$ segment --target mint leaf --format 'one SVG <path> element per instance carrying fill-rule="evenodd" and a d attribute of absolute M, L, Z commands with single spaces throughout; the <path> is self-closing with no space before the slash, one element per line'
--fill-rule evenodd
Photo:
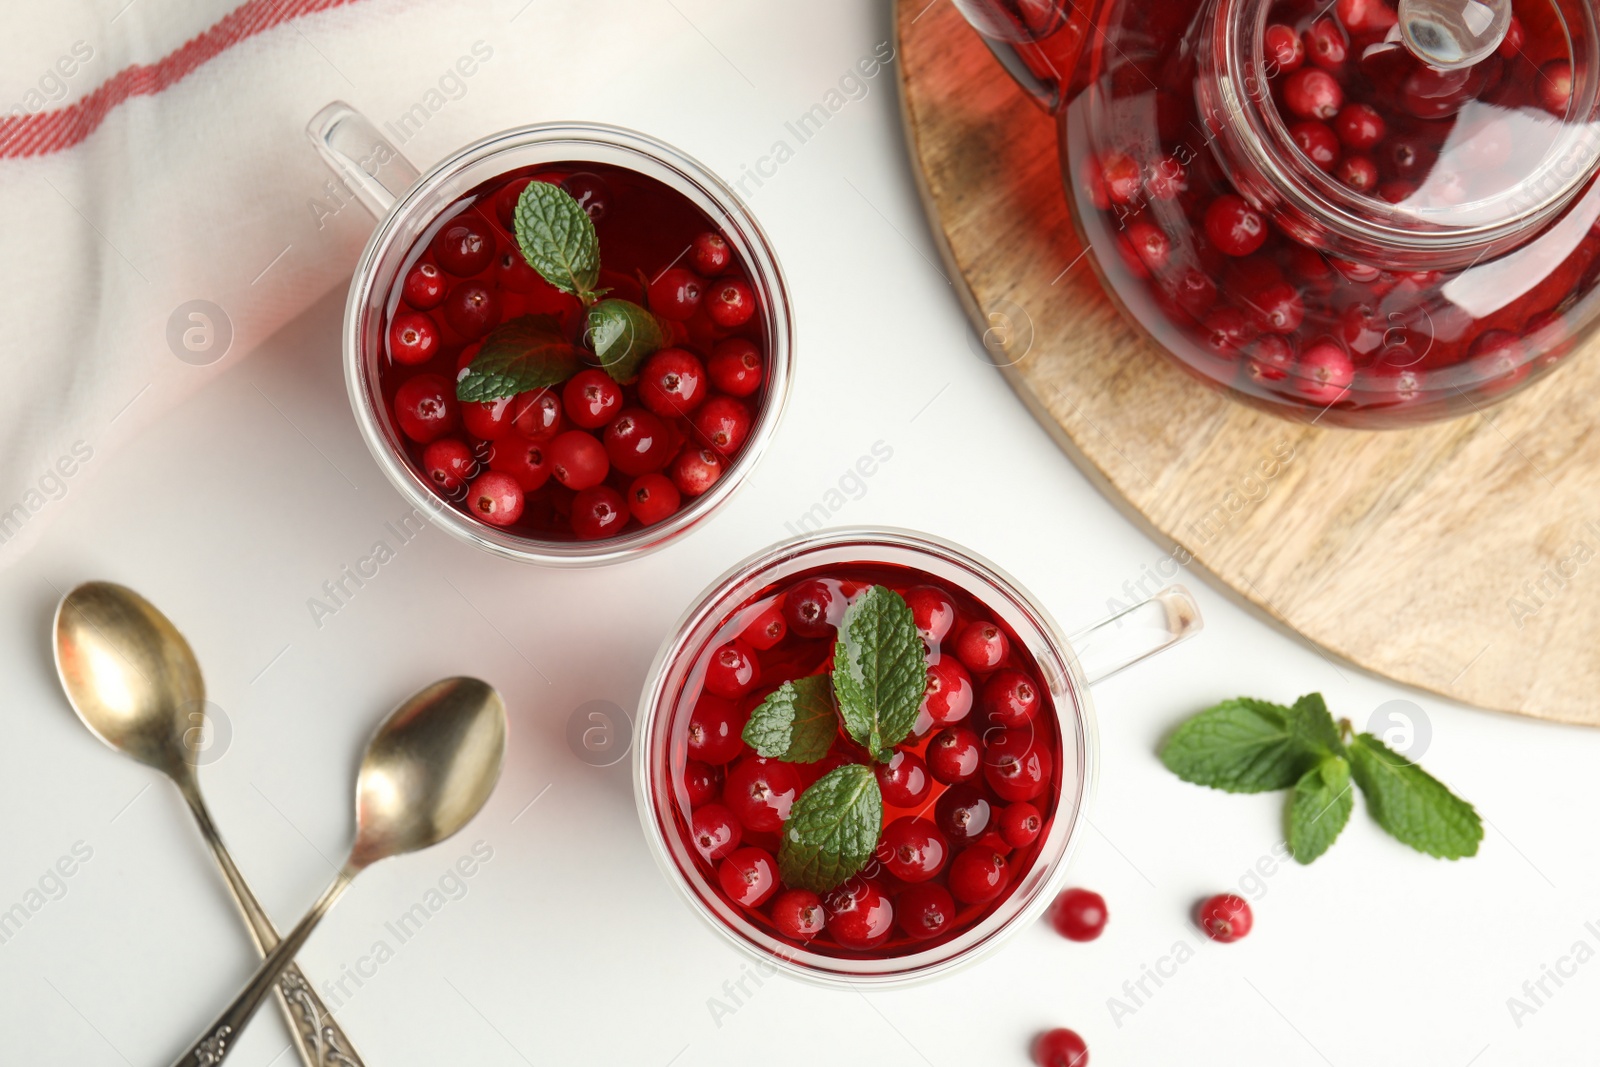
<path fill-rule="evenodd" d="M 1353 807 L 1350 766 L 1346 759 L 1332 754 L 1306 772 L 1296 784 L 1286 810 L 1288 847 L 1295 861 L 1308 865 L 1328 849 L 1347 823 Z"/>
<path fill-rule="evenodd" d="M 1389 749 L 1375 735 L 1364 733 L 1357 736 L 1350 747 L 1350 761 L 1354 779 L 1363 792 L 1369 812 L 1379 825 L 1398 840 L 1420 851 L 1439 858 L 1455 859 L 1475 855 L 1483 836 L 1482 823 L 1472 806 L 1454 795 L 1448 788 L 1403 756 Z"/>
<path fill-rule="evenodd" d="M 1296 714 L 1291 708 L 1248 698 L 1227 700 L 1190 718 L 1179 727 L 1164 745 L 1159 756 L 1168 768 L 1185 781 L 1233 792 L 1250 793 L 1289 788 L 1324 754 L 1303 740 L 1302 731 L 1290 726 L 1290 718 Z"/>
<path fill-rule="evenodd" d="M 914 727 L 927 682 L 927 667 L 922 644 L 911 610 L 901 595 L 885 587 L 874 585 L 858 596 L 847 609 L 839 626 L 839 638 L 835 648 L 833 681 L 846 731 L 877 759 L 886 761 L 893 746 L 906 738 Z"/>
<path fill-rule="evenodd" d="M 824 675 L 812 675 L 785 682 L 753 710 L 743 733 L 744 740 L 761 756 L 796 763 L 811 763 L 822 759 L 830 749 L 838 734 L 838 721 L 828 677 Z"/>
<path fill-rule="evenodd" d="M 457 382 L 457 397 L 463 401 L 489 401 L 564 382 L 581 368 L 581 350 L 565 338 L 556 319 L 548 315 L 526 315 L 505 322 L 490 332 L 464 375 Z"/>
<path fill-rule="evenodd" d="M 1338 727 L 1320 693 L 1311 693 L 1299 698 L 1292 707 L 1286 709 L 1285 720 L 1292 734 L 1308 749 L 1326 755 L 1344 755 L 1345 749 Z"/>
<path fill-rule="evenodd" d="M 518 244 L 526 262 L 554 287 L 590 302 L 599 273 L 599 248 L 592 220 L 577 200 L 556 185 L 536 180 L 530 182 L 519 197 L 514 213 L 514 226 Z"/>
<path fill-rule="evenodd" d="M 586 340 L 608 374 L 619 383 L 631 381 L 637 374 L 642 360 L 666 344 L 666 334 L 658 320 L 646 309 L 629 301 L 614 298 L 601 301 L 588 310 L 586 321 Z"/>
<path fill-rule="evenodd" d="M 883 816 L 882 799 L 873 769 L 858 763 L 839 767 L 823 776 L 796 799 L 784 827 L 778 855 L 780 879 L 786 886 L 822 893 L 837 887 L 861 869 L 877 847 Z"/>

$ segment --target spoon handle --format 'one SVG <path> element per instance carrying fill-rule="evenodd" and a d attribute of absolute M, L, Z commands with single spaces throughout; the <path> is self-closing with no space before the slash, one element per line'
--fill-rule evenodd
<path fill-rule="evenodd" d="M 349 886 L 357 871 L 346 865 L 302 919 L 276 947 L 269 951 L 256 972 L 234 1000 L 206 1029 L 190 1048 L 173 1062 L 173 1067 L 218 1067 L 234 1046 L 236 1039 L 277 984 L 319 922 Z"/>
<path fill-rule="evenodd" d="M 291 961 L 276 986 L 276 995 L 301 1061 L 307 1067 L 364 1067 L 364 1063 L 343 1031 L 296 963 Z M 280 938 L 274 925 L 234 863 L 197 788 L 182 787 L 182 791 L 190 806 L 200 830 L 227 882 L 240 912 L 244 916 L 258 950 L 263 956 L 278 945 Z"/>

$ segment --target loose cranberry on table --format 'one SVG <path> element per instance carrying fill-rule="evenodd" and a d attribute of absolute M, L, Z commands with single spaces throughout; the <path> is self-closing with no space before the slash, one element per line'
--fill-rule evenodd
<path fill-rule="evenodd" d="M 1249 903 L 1237 895 L 1229 893 L 1216 895 L 1201 902 L 1196 911 L 1196 921 L 1206 935 L 1216 942 L 1227 943 L 1239 940 L 1249 933 L 1253 924 L 1253 916 Z"/>
<path fill-rule="evenodd" d="M 521 536 L 543 540 L 603 540 L 666 521 L 717 483 L 743 454 L 765 411 L 769 349 L 761 303 L 735 246 L 695 204 L 653 178 L 606 164 L 552 164 L 520 169 L 471 189 L 443 212 L 447 218 L 409 251 L 389 298 L 378 384 L 408 458 L 444 499 L 468 514 Z M 582 247 L 575 257 L 540 246 L 550 228 L 518 227 L 518 210 L 559 223 Z"/>
<path fill-rule="evenodd" d="M 1033 1050 L 1033 1058 L 1038 1067 L 1088 1067 L 1088 1054 L 1086 1042 L 1074 1031 L 1063 1027 L 1043 1033 L 1036 1041 Z"/>
<path fill-rule="evenodd" d="M 1070 888 L 1059 895 L 1051 908 L 1050 919 L 1056 931 L 1069 940 L 1083 942 L 1094 940 L 1100 936 L 1108 920 L 1108 913 L 1105 901 L 1100 894 L 1081 888 Z"/>

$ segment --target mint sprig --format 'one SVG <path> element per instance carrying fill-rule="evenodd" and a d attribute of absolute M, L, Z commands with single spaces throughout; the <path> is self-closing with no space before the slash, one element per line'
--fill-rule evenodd
<path fill-rule="evenodd" d="M 819 761 L 827 754 L 838 734 L 838 717 L 828 676 L 812 675 L 785 682 L 753 710 L 743 732 L 743 739 L 761 756 L 793 763 L 811 763 Z"/>
<path fill-rule="evenodd" d="M 888 588 L 874 585 L 856 598 L 848 607 L 839 626 L 839 639 L 835 647 L 833 681 L 846 731 L 878 761 L 888 761 L 894 746 L 904 740 L 914 727 L 927 684 L 927 663 L 912 611 L 902 596 Z"/>
<path fill-rule="evenodd" d="M 609 298 L 600 301 L 587 311 L 585 341 L 595 354 L 600 364 L 616 382 L 627 383 L 635 378 L 644 359 L 666 344 L 666 332 L 658 319 L 650 312 L 637 304 L 619 298 Z"/>
<path fill-rule="evenodd" d="M 457 382 L 457 398 L 463 401 L 489 401 L 513 396 L 519 393 L 558 384 L 575 374 L 582 366 L 582 351 L 564 336 L 556 319 L 548 315 L 525 315 L 503 323 L 490 332 L 464 374 Z"/>
<path fill-rule="evenodd" d="M 1416 765 L 1369 733 L 1354 736 L 1348 721 L 1335 722 L 1320 694 L 1312 692 L 1288 707 L 1246 697 L 1226 701 L 1199 713 L 1179 726 L 1160 751 L 1162 762 L 1183 780 L 1231 792 L 1250 793 L 1293 788 L 1285 813 L 1287 844 L 1296 861 L 1307 865 L 1325 852 L 1346 825 L 1354 803 L 1352 784 L 1362 792 L 1370 814 L 1380 827 L 1402 842 L 1431 856 L 1453 859 L 1475 855 L 1483 835 L 1481 821 L 1474 808 Z"/>
<path fill-rule="evenodd" d="M 563 189 L 550 183 L 534 179 L 523 189 L 514 210 L 514 228 L 519 248 L 528 264 L 553 286 L 577 297 L 587 306 L 595 303 L 600 294 L 596 289 L 600 264 L 598 241 L 592 220 L 581 204 Z"/>
<path fill-rule="evenodd" d="M 779 877 L 786 886 L 822 893 L 834 889 L 859 871 L 876 848 L 882 826 L 883 804 L 874 770 L 862 764 L 849 764 L 831 770 L 796 798 L 784 827 L 778 854 Z"/>

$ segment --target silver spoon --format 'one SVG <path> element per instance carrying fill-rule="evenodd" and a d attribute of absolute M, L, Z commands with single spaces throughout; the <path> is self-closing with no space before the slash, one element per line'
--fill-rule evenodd
<path fill-rule="evenodd" d="M 239 1035 L 317 925 L 362 870 L 380 860 L 429 847 L 455 834 L 477 814 L 492 792 L 502 767 L 507 729 L 505 706 L 494 688 L 473 678 L 451 678 L 432 684 L 406 701 L 381 725 L 368 744 L 358 776 L 356 795 L 356 839 L 343 868 L 301 921 L 268 955 L 235 1000 L 175 1062 L 174 1067 L 213 1067 L 222 1063 Z"/>
<path fill-rule="evenodd" d="M 204 685 L 198 664 L 185 638 L 159 610 L 130 589 L 107 582 L 89 582 L 74 589 L 59 603 L 54 620 L 54 647 L 57 672 L 70 705 L 90 731 L 110 747 L 167 775 L 176 785 L 189 806 L 262 955 L 279 943 L 278 933 L 231 858 L 203 800 L 196 771 L 199 739 L 204 729 Z M 305 1067 L 363 1067 L 357 1052 L 303 974 L 292 962 L 277 985 L 277 997 Z"/>

